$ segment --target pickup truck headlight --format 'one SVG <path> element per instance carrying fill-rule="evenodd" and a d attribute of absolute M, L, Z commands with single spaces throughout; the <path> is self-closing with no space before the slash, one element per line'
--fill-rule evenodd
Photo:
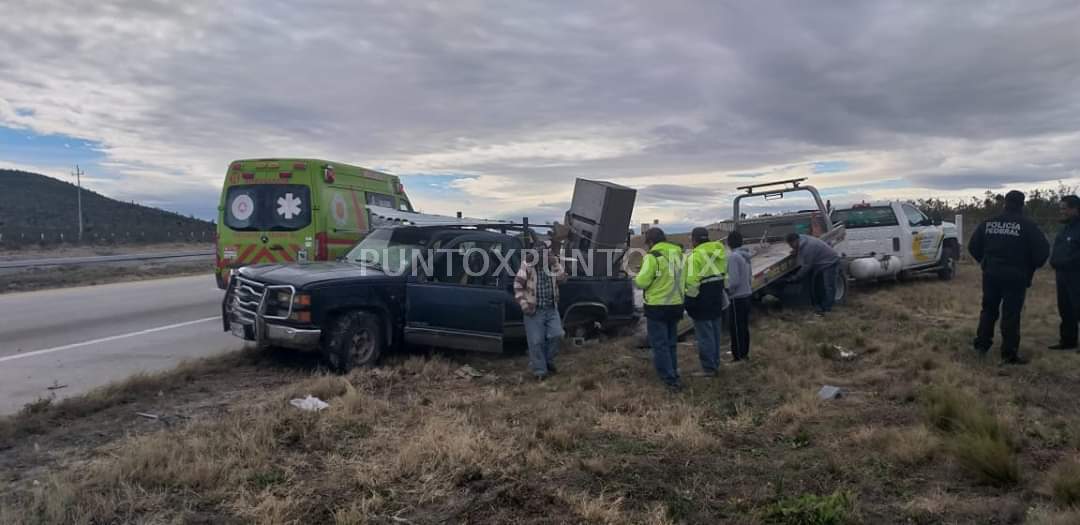
<path fill-rule="evenodd" d="M 291 299 L 294 308 L 305 308 L 311 306 L 311 298 L 310 294 L 304 293 L 299 293 L 293 294 L 288 291 L 277 291 L 273 298 L 272 304 L 273 304 L 287 310 Z"/>
<path fill-rule="evenodd" d="M 283 318 L 288 315 L 288 319 L 300 322 L 310 322 L 310 317 L 311 295 L 307 293 L 294 293 L 288 290 L 279 290 L 268 293 L 266 300 L 266 315 L 270 316 Z"/>

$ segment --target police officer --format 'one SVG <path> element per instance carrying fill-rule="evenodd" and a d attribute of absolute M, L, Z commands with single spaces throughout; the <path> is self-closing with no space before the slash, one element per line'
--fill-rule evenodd
<path fill-rule="evenodd" d="M 1061 321 L 1059 343 L 1048 347 L 1053 350 L 1072 350 L 1078 347 L 1078 323 L 1080 323 L 1080 197 L 1069 195 L 1061 199 L 1060 208 L 1064 226 L 1055 239 L 1049 264 L 1055 269 L 1056 279 L 1058 310 Z"/>
<path fill-rule="evenodd" d="M 727 306 L 727 299 L 725 289 L 725 277 L 727 270 L 727 257 L 724 244 L 717 241 L 710 241 L 708 229 L 701 227 L 692 229 L 691 236 L 693 248 L 686 260 L 685 279 L 685 310 L 693 320 L 702 371 L 701 375 L 708 377 L 717 377 L 720 357 L 720 346 L 721 318 Z"/>
<path fill-rule="evenodd" d="M 652 348 L 654 365 L 660 378 L 671 391 L 676 392 L 682 390 L 681 378 L 678 372 L 677 354 L 678 324 L 683 315 L 684 305 L 682 248 L 667 241 L 664 232 L 659 228 L 654 227 L 646 230 L 645 237 L 647 251 L 638 274 L 633 283 L 643 291 L 644 309 L 647 325 L 648 340 Z"/>
<path fill-rule="evenodd" d="M 1028 360 L 1019 354 L 1020 331 L 1020 320 L 1027 289 L 1031 285 L 1034 272 L 1044 265 L 1049 255 L 1049 246 L 1045 236 L 1036 224 L 1023 215 L 1025 195 L 1018 191 L 1009 191 L 1005 198 L 1004 212 L 981 223 L 972 235 L 969 245 L 970 254 L 980 263 L 983 273 L 983 290 L 982 309 L 973 348 L 984 356 L 992 346 L 995 325 L 1000 315 L 1002 342 L 1002 364 L 1026 364 Z"/>

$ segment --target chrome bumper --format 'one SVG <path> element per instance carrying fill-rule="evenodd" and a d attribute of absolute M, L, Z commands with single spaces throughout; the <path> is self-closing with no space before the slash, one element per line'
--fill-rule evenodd
<path fill-rule="evenodd" d="M 320 347 L 321 329 L 303 329 L 266 323 L 260 319 L 259 328 L 255 330 L 258 343 L 265 343 L 269 345 L 300 350 L 316 350 Z"/>
<path fill-rule="evenodd" d="M 270 323 L 276 320 L 288 317 L 270 316 L 264 313 L 266 292 L 283 286 L 269 286 L 236 276 L 231 280 L 223 305 L 223 314 L 225 330 L 242 339 L 256 342 L 258 346 L 273 346 L 301 350 L 316 350 L 320 347 L 321 329 L 304 329 Z"/>

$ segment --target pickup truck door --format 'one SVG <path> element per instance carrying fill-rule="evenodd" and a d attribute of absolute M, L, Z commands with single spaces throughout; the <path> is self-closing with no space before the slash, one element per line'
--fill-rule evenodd
<path fill-rule="evenodd" d="M 928 217 L 915 207 L 905 203 L 900 205 L 902 213 L 900 220 L 906 220 L 909 230 L 906 234 L 905 252 L 910 248 L 910 254 L 904 254 L 905 267 L 916 267 L 930 265 L 937 262 L 943 239 L 943 228 L 932 224 Z"/>
<path fill-rule="evenodd" d="M 475 233 L 464 235 L 450 241 L 443 246 L 448 249 L 436 257 L 430 275 L 423 275 L 406 285 L 406 323 L 404 335 L 406 343 L 474 351 L 501 352 L 503 348 L 503 330 L 507 307 L 512 300 L 507 290 L 501 286 L 497 273 L 499 261 L 493 252 L 498 250 L 502 237 L 496 234 Z M 488 261 L 485 273 L 480 271 L 485 269 L 484 260 Z"/>

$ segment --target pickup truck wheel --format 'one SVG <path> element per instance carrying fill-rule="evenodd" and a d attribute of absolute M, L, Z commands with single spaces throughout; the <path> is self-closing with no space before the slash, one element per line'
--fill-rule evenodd
<path fill-rule="evenodd" d="M 849 285 L 847 272 L 841 271 L 837 274 L 834 304 L 842 304 L 846 301 Z M 811 292 L 813 295 L 811 299 L 813 303 L 817 303 L 818 298 L 821 298 L 824 291 L 824 280 L 819 276 L 815 276 Z"/>
<path fill-rule="evenodd" d="M 848 273 L 844 271 L 840 271 L 837 276 L 834 304 L 844 304 L 846 300 L 849 289 Z"/>
<path fill-rule="evenodd" d="M 359 311 L 347 313 L 338 317 L 334 323 L 334 327 L 324 348 L 325 356 L 331 368 L 340 373 L 345 373 L 356 367 L 370 367 L 376 364 L 382 353 L 384 345 L 379 318 L 375 314 Z"/>
<path fill-rule="evenodd" d="M 940 264 L 940 268 L 937 273 L 940 279 L 948 281 L 953 279 L 957 272 L 959 256 L 959 249 L 954 241 L 947 241 L 943 249 Z"/>

